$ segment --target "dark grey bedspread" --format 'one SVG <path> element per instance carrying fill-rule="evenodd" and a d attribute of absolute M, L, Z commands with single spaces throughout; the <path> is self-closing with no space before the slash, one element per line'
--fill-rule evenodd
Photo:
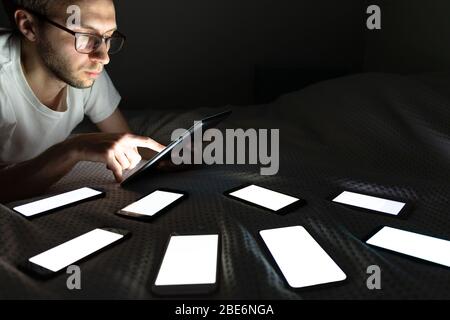
<path fill-rule="evenodd" d="M 268 105 L 229 107 L 235 112 L 222 126 L 229 128 L 280 128 L 280 172 L 274 176 L 260 176 L 259 166 L 239 165 L 218 165 L 171 173 L 151 175 L 146 178 L 145 190 L 133 191 L 124 189 L 115 184 L 111 173 L 100 164 L 81 163 L 48 193 L 53 194 L 84 186 L 103 187 L 107 192 L 106 198 L 89 202 L 32 220 L 26 220 L 3 205 L 0 209 L 0 298 L 113 298 L 152 299 L 151 284 L 170 233 L 221 232 L 222 248 L 218 291 L 205 298 L 218 299 L 381 299 L 404 298 L 450 298 L 450 269 L 415 261 L 367 246 L 362 240 L 378 226 L 387 225 L 450 239 L 450 75 L 434 75 L 410 77 L 385 74 L 362 74 L 320 83 L 298 92 L 286 95 Z M 347 275 L 346 283 L 335 286 L 297 291 L 289 288 L 262 248 L 258 230 L 299 224 L 305 227 L 337 262 Z M 17 268 L 21 261 L 90 230 L 102 226 L 124 228 L 133 232 L 130 239 L 80 264 L 82 272 L 82 289 L 70 291 L 66 287 L 67 274 L 63 273 L 48 281 L 36 280 Z M 307 199 L 307 205 L 284 216 L 274 215 L 223 197 L 223 191 L 250 182 Z M 186 190 L 190 197 L 168 213 L 149 223 L 123 219 L 113 213 L 158 186 Z M 151 111 L 146 114 L 128 114 L 132 127 L 141 134 L 147 134 L 166 143 L 173 129 L 190 126 L 194 120 L 213 113 L 216 109 L 202 108 L 191 112 Z M 413 204 L 413 211 L 404 219 L 362 212 L 332 203 L 326 198 L 344 189 L 402 200 Z M 380 265 L 382 290 L 367 290 L 367 266 Z"/>

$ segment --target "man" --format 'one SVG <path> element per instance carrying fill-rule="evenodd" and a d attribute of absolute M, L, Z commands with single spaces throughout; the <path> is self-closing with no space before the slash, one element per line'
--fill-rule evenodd
<path fill-rule="evenodd" d="M 120 97 L 103 67 L 111 61 L 109 55 L 121 50 L 125 38 L 117 30 L 113 0 L 3 0 L 9 10 L 16 29 L 15 34 L 0 34 L 0 202 L 4 203 L 32 196 L 43 192 L 70 171 L 78 161 L 104 162 L 119 183 L 122 179 L 123 171 L 134 168 L 141 159 L 138 147 L 160 151 L 165 147 L 150 138 L 133 135 L 118 108 Z M 83 119 L 86 114 L 102 133 L 83 134 L 69 137 L 70 133 Z M 67 9 L 73 4 L 81 9 L 81 24 L 69 25 Z"/>

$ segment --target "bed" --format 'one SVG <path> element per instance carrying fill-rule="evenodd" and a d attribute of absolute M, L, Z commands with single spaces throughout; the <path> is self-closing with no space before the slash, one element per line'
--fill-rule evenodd
<path fill-rule="evenodd" d="M 33 220 L 28 220 L 11 211 L 12 207 L 31 199 L 0 206 L 0 299 L 158 299 L 150 289 L 170 233 L 197 233 L 220 232 L 222 244 L 218 290 L 200 299 L 450 299 L 450 269 L 441 266 L 422 263 L 368 246 L 362 241 L 377 227 L 385 225 L 450 239 L 450 74 L 428 74 L 405 76 L 393 74 L 363 73 L 321 82 L 282 96 L 270 103 L 246 106 L 227 106 L 222 109 L 233 109 L 233 115 L 220 125 L 224 128 L 280 128 L 280 169 L 276 176 L 263 176 L 259 174 L 260 165 L 224 165 L 202 166 L 182 171 L 150 174 L 139 188 L 121 188 L 102 164 L 81 162 L 44 196 L 52 195 L 84 186 L 100 187 L 107 191 L 105 198 L 80 204 Z M 289 287 L 276 267 L 261 246 L 258 230 L 292 225 L 303 225 L 345 272 L 348 279 L 339 285 L 298 291 Z M 127 229 L 133 234 L 130 239 L 80 264 L 82 275 L 82 290 L 68 290 L 66 286 L 67 274 L 63 273 L 47 281 L 38 280 L 21 271 L 17 265 L 25 259 L 95 228 L 105 226 Z M 171 110 L 127 111 L 126 115 L 134 131 L 167 143 L 174 128 L 188 128 L 195 120 L 219 111 L 212 108 L 199 108 L 191 111 Z M 222 192 L 245 183 L 253 183 L 303 198 L 308 203 L 284 216 L 269 213 L 225 197 Z M 151 223 L 121 218 L 113 213 L 157 187 L 180 189 L 189 193 L 189 198 Z M 408 202 L 414 207 L 406 219 L 367 213 L 332 203 L 328 197 L 344 189 Z M 368 278 L 367 267 L 377 264 L 381 269 L 381 290 L 369 290 L 366 284 Z"/>

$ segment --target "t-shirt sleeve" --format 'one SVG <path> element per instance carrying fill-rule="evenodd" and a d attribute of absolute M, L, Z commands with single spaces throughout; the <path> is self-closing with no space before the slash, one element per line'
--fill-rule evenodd
<path fill-rule="evenodd" d="M 91 120 L 94 123 L 98 123 L 106 119 L 115 111 L 119 104 L 121 99 L 120 95 L 114 86 L 110 78 L 105 69 L 90 89 L 87 99 L 85 103 L 84 112 Z"/>
<path fill-rule="evenodd" d="M 8 163 L 2 159 L 2 156 L 5 152 L 4 148 L 8 145 L 9 140 L 14 131 L 16 124 L 16 119 L 14 114 L 12 111 L 11 106 L 9 100 L 7 96 L 3 90 L 3 86 L 0 80 L 0 167 L 1 167 Z"/>

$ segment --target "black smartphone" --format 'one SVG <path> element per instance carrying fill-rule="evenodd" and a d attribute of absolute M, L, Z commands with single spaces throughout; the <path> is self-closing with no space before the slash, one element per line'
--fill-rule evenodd
<path fill-rule="evenodd" d="M 427 235 L 387 226 L 383 226 L 378 228 L 369 236 L 365 242 L 370 245 L 389 252 L 398 254 L 404 257 L 408 257 L 410 260 L 414 260 L 429 264 L 437 264 L 446 267 L 450 267 L 450 240 L 438 238 L 431 235 Z"/>
<path fill-rule="evenodd" d="M 220 234 L 188 235 L 178 235 L 172 234 L 169 240 L 155 279 L 152 285 L 152 291 L 157 295 L 175 295 L 209 294 L 218 288 L 218 274 L 220 251 Z"/>
<path fill-rule="evenodd" d="M 187 193 L 186 192 L 169 189 L 160 188 L 153 191 L 149 194 L 143 197 L 137 201 L 132 203 L 116 212 L 116 214 L 127 217 L 135 218 L 144 220 L 148 220 L 153 218 L 167 211 L 173 207 L 187 197 Z"/>
<path fill-rule="evenodd" d="M 305 200 L 289 195 L 288 195 L 252 184 L 246 184 L 227 191 L 224 194 L 229 197 L 247 204 L 282 215 L 287 213 L 292 210 L 307 203 Z"/>
<path fill-rule="evenodd" d="M 261 237 L 273 260 L 283 275 L 288 285 L 293 288 L 298 289 L 308 288 L 314 286 L 328 286 L 335 285 L 344 281 L 347 277 L 344 272 L 330 256 L 309 233 L 303 226 L 293 226 L 262 230 L 259 232 Z"/>
<path fill-rule="evenodd" d="M 343 205 L 348 206 L 361 211 L 386 215 L 405 218 L 406 216 L 411 210 L 412 205 L 408 203 L 396 200 L 383 198 L 366 194 L 359 193 L 350 191 L 344 191 L 329 198 L 330 201 Z"/>
<path fill-rule="evenodd" d="M 97 228 L 39 254 L 35 255 L 19 265 L 20 269 L 37 277 L 44 278 L 48 278 L 54 276 L 67 267 L 86 258 L 122 241 L 131 235 L 130 231 L 114 228 Z"/>
<path fill-rule="evenodd" d="M 14 211 L 30 219 L 39 216 L 53 212 L 57 210 L 65 208 L 86 201 L 95 199 L 100 198 L 105 196 L 105 192 L 100 189 L 96 189 L 88 187 L 84 187 L 78 189 L 67 192 L 42 199 L 17 206 L 11 209 Z"/>

